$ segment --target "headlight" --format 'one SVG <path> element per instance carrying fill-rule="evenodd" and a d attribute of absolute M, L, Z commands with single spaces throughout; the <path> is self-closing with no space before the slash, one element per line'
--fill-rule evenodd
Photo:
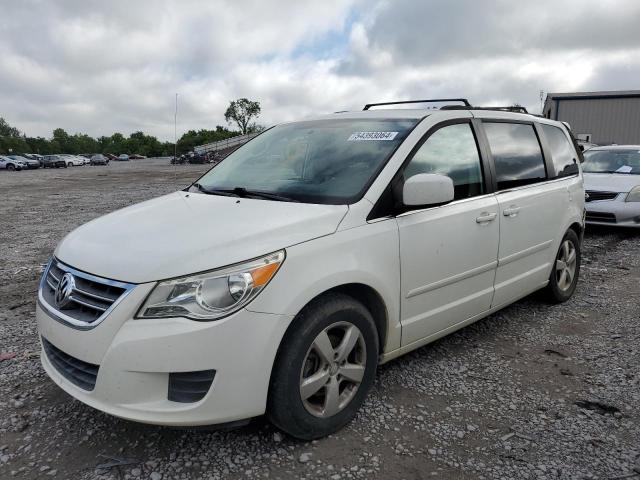
<path fill-rule="evenodd" d="M 285 258 L 285 251 L 281 250 L 267 256 L 244 263 L 221 269 L 171 280 L 162 281 L 155 287 L 138 313 L 138 318 L 184 317 L 203 321 L 219 319 L 238 310 L 255 298 L 274 276 Z"/>
<path fill-rule="evenodd" d="M 630 191 L 627 196 L 625 201 L 628 202 L 640 202 L 640 185 L 638 185 L 633 188 Z"/>

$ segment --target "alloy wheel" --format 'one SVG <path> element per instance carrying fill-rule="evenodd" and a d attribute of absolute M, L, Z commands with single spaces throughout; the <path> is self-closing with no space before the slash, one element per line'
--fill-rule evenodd
<path fill-rule="evenodd" d="M 327 327 L 318 334 L 308 351 L 303 362 L 300 377 L 300 394 L 305 409 L 314 416 L 324 418 L 333 416 L 344 409 L 353 399 L 364 376 L 366 365 L 366 346 L 364 338 L 360 330 L 353 323 L 343 322 L 337 322 Z"/>
<path fill-rule="evenodd" d="M 577 259 L 575 246 L 571 240 L 565 240 L 562 244 L 556 260 L 555 268 L 556 270 L 556 280 L 559 290 L 566 291 L 571 287 L 576 271 Z"/>

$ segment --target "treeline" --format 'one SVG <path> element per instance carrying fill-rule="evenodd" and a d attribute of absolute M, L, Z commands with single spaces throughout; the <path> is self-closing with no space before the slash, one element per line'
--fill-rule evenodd
<path fill-rule="evenodd" d="M 121 133 L 95 138 L 85 134 L 69 134 L 63 128 L 58 128 L 53 131 L 51 138 L 35 137 L 29 137 L 7 123 L 4 119 L 0 117 L 0 154 L 38 153 L 43 155 L 60 153 L 77 154 L 90 153 L 137 154 L 150 157 L 155 156 L 171 156 L 174 152 L 174 142 L 161 142 L 156 137 L 147 135 L 142 132 L 135 132 L 126 137 Z M 218 125 L 215 130 L 202 129 L 197 131 L 191 130 L 182 135 L 177 144 L 179 154 L 190 151 L 197 145 L 226 139 L 240 134 L 240 132 L 230 130 Z"/>

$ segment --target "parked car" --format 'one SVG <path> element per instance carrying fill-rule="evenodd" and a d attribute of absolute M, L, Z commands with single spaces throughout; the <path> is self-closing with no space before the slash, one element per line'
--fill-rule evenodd
<path fill-rule="evenodd" d="M 66 161 L 68 167 L 77 166 L 83 166 L 84 164 L 84 158 L 75 155 L 65 154 L 58 154 L 58 156 Z"/>
<path fill-rule="evenodd" d="M 129 161 L 129 156 L 126 154 L 122 154 L 117 157 L 118 162 L 119 161 Z"/>
<path fill-rule="evenodd" d="M 599 146 L 598 145 L 589 141 L 579 139 L 575 139 L 579 147 L 582 151 L 585 151 L 597 146 Z"/>
<path fill-rule="evenodd" d="M 5 169 L 11 171 L 19 171 L 28 167 L 20 161 L 7 156 L 0 156 L 0 169 Z"/>
<path fill-rule="evenodd" d="M 28 159 L 37 161 L 39 164 L 39 166 L 42 166 L 41 159 L 42 159 L 42 155 L 31 153 L 22 153 L 20 156 L 24 157 Z"/>
<path fill-rule="evenodd" d="M 101 154 L 97 154 L 92 156 L 90 161 L 90 165 L 108 165 L 109 159 L 105 156 Z"/>
<path fill-rule="evenodd" d="M 188 161 L 192 164 L 201 164 L 210 163 L 210 160 L 208 154 L 204 153 L 205 154 L 199 154 L 197 153 L 189 157 Z"/>
<path fill-rule="evenodd" d="M 454 109 L 426 110 L 365 109 L 276 126 L 247 142 L 187 189 L 117 211 L 79 227 L 62 240 L 42 276 L 36 315 L 43 348 L 42 363 L 51 380 L 80 401 L 118 417 L 156 424 L 191 426 L 235 422 L 266 413 L 273 423 L 296 438 L 313 439 L 335 432 L 353 419 L 373 383 L 377 366 L 478 320 L 541 288 L 552 302 L 565 302 L 574 293 L 579 275 L 585 197 L 578 152 L 564 124 L 527 114 L 474 108 L 467 104 Z"/>
<path fill-rule="evenodd" d="M 66 160 L 58 155 L 45 155 L 43 158 L 43 168 L 58 168 L 62 167 L 67 168 L 68 164 Z"/>
<path fill-rule="evenodd" d="M 133 154 L 129 156 L 129 159 L 133 160 L 138 159 L 145 159 L 148 157 L 141 155 L 137 154 Z"/>
<path fill-rule="evenodd" d="M 32 160 L 35 160 L 39 162 L 40 167 L 43 167 L 43 163 L 42 158 L 43 160 L 43 155 L 36 154 L 32 153 L 23 153 L 22 156 Z"/>
<path fill-rule="evenodd" d="M 17 155 L 9 155 L 8 157 L 21 162 L 24 166 L 25 169 L 36 169 L 40 168 L 40 162 L 36 160 L 32 160 L 32 159 Z"/>
<path fill-rule="evenodd" d="M 640 228 L 640 145 L 619 145 L 611 146 L 594 147 L 584 152 L 585 162 L 583 166 L 586 195 L 586 221 L 591 224 L 612 225 L 627 227 Z"/>

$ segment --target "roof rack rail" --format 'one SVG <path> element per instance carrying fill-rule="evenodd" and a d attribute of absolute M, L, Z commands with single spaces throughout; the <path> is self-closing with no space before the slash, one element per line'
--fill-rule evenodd
<path fill-rule="evenodd" d="M 466 98 L 448 98 L 444 99 L 436 99 L 414 100 L 405 101 L 389 102 L 376 103 L 366 104 L 363 110 L 368 110 L 372 107 L 381 106 L 393 105 L 410 104 L 427 103 L 448 102 L 460 102 L 462 103 L 461 107 L 466 108 L 471 108 L 471 105 Z"/>
<path fill-rule="evenodd" d="M 529 114 L 526 108 L 521 106 L 511 106 L 491 107 L 467 106 L 451 105 L 447 105 L 442 107 L 441 106 L 441 110 L 470 110 L 468 109 L 477 110 L 502 111 L 509 112 Z"/>

